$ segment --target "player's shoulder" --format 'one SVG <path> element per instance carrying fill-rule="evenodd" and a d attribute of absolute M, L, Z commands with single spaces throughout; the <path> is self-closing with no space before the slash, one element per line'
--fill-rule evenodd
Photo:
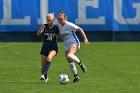
<path fill-rule="evenodd" d="M 58 25 L 56 25 L 52 26 L 56 29 L 58 29 Z"/>
<path fill-rule="evenodd" d="M 49 27 L 48 24 L 42 24 L 46 27 L 44 28 L 48 28 Z"/>
<path fill-rule="evenodd" d="M 72 24 L 76 25 L 74 23 L 67 21 L 66 20 L 66 24 L 69 25 L 74 25 Z"/>
<path fill-rule="evenodd" d="M 77 25 L 71 22 L 67 21 L 66 20 L 66 25 L 71 26 L 77 26 Z"/>
<path fill-rule="evenodd" d="M 58 28 L 58 25 L 54 24 L 55 25 L 53 26 Z"/>
<path fill-rule="evenodd" d="M 66 21 L 66 24 L 68 28 L 71 28 L 78 29 L 79 26 L 71 22 Z"/>
<path fill-rule="evenodd" d="M 42 24 L 46 27 L 49 25 L 47 24 Z"/>

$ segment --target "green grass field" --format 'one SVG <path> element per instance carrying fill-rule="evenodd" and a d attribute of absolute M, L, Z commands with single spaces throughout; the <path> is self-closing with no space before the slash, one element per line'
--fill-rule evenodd
<path fill-rule="evenodd" d="M 69 66 L 65 58 L 64 52 L 63 49 L 63 43 L 58 42 L 59 48 L 59 52 L 57 56 L 53 59 L 51 67 L 48 74 L 49 76 L 49 80 L 47 84 L 40 82 L 40 56 L 39 54 L 42 43 L 40 42 L 34 43 L 30 42 L 26 43 L 0 42 L 0 93 L 140 93 L 140 43 L 138 42 L 100 42 L 90 43 L 90 45 L 86 47 L 82 42 L 81 44 L 81 48 L 78 54 L 77 54 L 80 59 L 84 62 L 87 67 L 88 71 L 87 73 L 83 73 L 78 65 L 76 65 L 81 79 L 80 81 L 76 83 L 72 83 L 73 77 L 69 68 Z M 65 73 L 69 75 L 70 81 L 67 85 L 63 85 L 59 84 L 58 80 L 58 76 L 63 73 Z"/>

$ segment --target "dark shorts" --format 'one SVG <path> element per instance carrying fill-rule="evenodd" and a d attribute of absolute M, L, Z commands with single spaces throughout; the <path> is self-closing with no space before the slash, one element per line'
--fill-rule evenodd
<path fill-rule="evenodd" d="M 50 51 L 54 50 L 54 52 L 55 50 L 57 54 L 58 52 L 58 47 L 44 47 L 42 46 L 40 53 L 41 55 L 48 56 Z"/>

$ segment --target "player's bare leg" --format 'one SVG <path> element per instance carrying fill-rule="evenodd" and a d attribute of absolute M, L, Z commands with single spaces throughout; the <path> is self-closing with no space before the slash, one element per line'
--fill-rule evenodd
<path fill-rule="evenodd" d="M 78 82 L 80 79 L 79 75 L 78 77 L 77 69 L 72 59 L 70 59 L 67 57 L 68 51 L 65 51 L 65 54 L 68 62 L 71 70 L 74 76 L 74 78 L 73 82 Z"/>
<path fill-rule="evenodd" d="M 73 44 L 71 48 L 68 50 L 67 57 L 69 59 L 71 59 L 75 62 L 79 64 L 83 72 L 86 73 L 87 72 L 87 68 L 85 66 L 79 59 L 75 54 L 76 54 L 78 50 L 78 46 L 74 44 Z"/>

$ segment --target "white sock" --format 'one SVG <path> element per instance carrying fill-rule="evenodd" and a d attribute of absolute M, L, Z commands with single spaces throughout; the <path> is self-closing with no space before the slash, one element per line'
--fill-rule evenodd
<path fill-rule="evenodd" d="M 80 63 L 80 61 L 77 56 L 76 56 L 73 54 L 69 54 L 66 56 L 70 59 L 74 60 L 75 62 Z"/>
<path fill-rule="evenodd" d="M 73 75 L 77 75 L 77 70 L 74 63 L 69 63 L 70 68 L 73 74 Z"/>

